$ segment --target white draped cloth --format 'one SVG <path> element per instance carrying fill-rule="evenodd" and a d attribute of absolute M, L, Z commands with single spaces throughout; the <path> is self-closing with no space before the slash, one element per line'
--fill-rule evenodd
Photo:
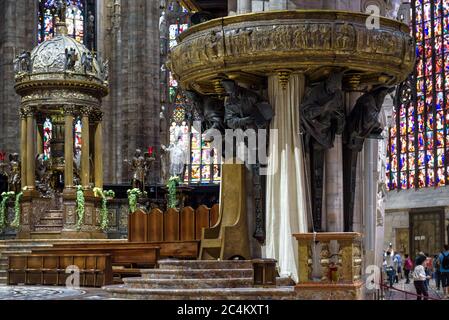
<path fill-rule="evenodd" d="M 291 234 L 307 232 L 307 194 L 304 161 L 304 149 L 299 123 L 299 108 L 304 92 L 304 76 L 300 74 L 292 74 L 289 80 L 288 87 L 284 90 L 279 82 L 278 76 L 269 76 L 269 92 L 270 102 L 276 112 L 271 124 L 271 129 L 278 129 L 277 134 L 270 134 L 266 198 L 266 242 L 264 248 L 264 257 L 273 258 L 278 261 L 280 276 L 289 276 L 298 283 L 298 248 L 296 239 Z"/>

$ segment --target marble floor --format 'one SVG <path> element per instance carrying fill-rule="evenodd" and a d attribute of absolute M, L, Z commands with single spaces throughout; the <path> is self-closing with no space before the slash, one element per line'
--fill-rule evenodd
<path fill-rule="evenodd" d="M 88 288 L 74 289 L 62 287 L 52 287 L 30 286 L 0 286 L 0 300 L 112 300 L 108 293 L 100 289 L 90 289 Z"/>

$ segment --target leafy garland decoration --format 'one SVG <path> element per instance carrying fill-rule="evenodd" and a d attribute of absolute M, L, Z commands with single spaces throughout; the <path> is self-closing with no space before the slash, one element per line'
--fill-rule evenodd
<path fill-rule="evenodd" d="M 77 186 L 76 199 L 76 211 L 78 219 L 77 222 L 77 228 L 79 231 L 84 220 L 85 208 L 85 202 L 84 193 L 82 187 L 83 186 Z"/>
<path fill-rule="evenodd" d="M 180 180 L 181 179 L 177 176 L 172 176 L 169 180 L 167 184 L 168 192 L 168 208 L 176 208 L 177 202 L 177 185 L 179 184 Z"/>
<path fill-rule="evenodd" d="M 129 211 L 130 213 L 134 213 L 137 209 L 137 198 L 141 196 L 141 195 L 145 195 L 148 194 L 144 191 L 143 193 L 139 188 L 134 188 L 132 189 L 127 191 L 128 199 Z"/>
<path fill-rule="evenodd" d="M 9 192 L 4 192 L 1 194 L 2 198 L 2 200 L 0 204 L 0 230 L 3 230 L 6 226 L 6 216 L 7 206 L 7 202 L 9 198 L 15 195 L 15 192 L 11 191 Z"/>
<path fill-rule="evenodd" d="M 108 212 L 107 205 L 108 198 L 114 198 L 115 194 L 113 190 L 104 191 L 100 188 L 95 187 L 97 188 L 92 189 L 96 197 L 101 197 L 102 199 L 102 205 L 100 210 L 101 222 L 100 226 L 102 230 L 106 230 L 108 228 L 109 222 L 109 216 Z"/>
<path fill-rule="evenodd" d="M 23 195 L 23 192 L 21 192 L 16 195 L 15 202 L 14 210 L 15 212 L 15 217 L 11 225 L 14 228 L 19 228 L 20 224 L 20 219 L 21 209 L 20 202 Z"/>

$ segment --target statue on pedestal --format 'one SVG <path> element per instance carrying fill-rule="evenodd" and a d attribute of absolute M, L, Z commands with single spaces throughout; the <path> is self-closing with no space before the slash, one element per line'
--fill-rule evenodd
<path fill-rule="evenodd" d="M 162 151 L 169 154 L 169 173 L 170 177 L 179 177 L 181 182 L 183 181 L 185 169 L 186 159 L 187 155 L 182 142 L 182 137 L 178 136 L 176 143 L 172 144 L 168 147 L 161 145 Z"/>
<path fill-rule="evenodd" d="M 382 86 L 364 94 L 357 101 L 354 107 L 348 117 L 343 139 L 343 147 L 344 145 L 343 158 L 344 188 L 343 196 L 344 198 L 344 232 L 353 232 L 354 201 L 355 197 L 357 160 L 359 152 L 363 150 L 365 139 L 371 137 L 377 139 L 382 139 L 381 135 L 383 130 L 378 120 L 379 114 L 387 94 L 394 89 Z"/>
<path fill-rule="evenodd" d="M 304 135 L 304 143 L 306 152 L 308 152 L 310 159 L 311 184 L 313 227 L 314 231 L 321 232 L 322 217 L 323 177 L 324 159 L 325 151 L 333 147 L 336 134 L 342 134 L 344 129 L 345 123 L 344 100 L 342 88 L 343 73 L 333 73 L 325 80 L 310 88 L 306 94 L 300 107 L 301 123 L 301 128 Z"/>
<path fill-rule="evenodd" d="M 16 193 L 21 193 L 21 164 L 19 158 L 19 154 L 14 153 L 9 155 L 9 163 L 0 163 L 0 173 L 4 174 L 8 179 L 9 191 L 13 191 Z"/>

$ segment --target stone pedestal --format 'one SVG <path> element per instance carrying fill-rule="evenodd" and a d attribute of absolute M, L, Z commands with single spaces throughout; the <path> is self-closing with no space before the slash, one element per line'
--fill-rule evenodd
<path fill-rule="evenodd" d="M 299 271 L 299 281 L 296 287 L 297 294 L 300 299 L 339 300 L 344 299 L 359 300 L 364 298 L 363 290 L 364 286 L 361 277 L 362 254 L 361 241 L 361 234 L 357 233 L 342 233 L 306 233 L 293 235 L 298 240 Z"/>

